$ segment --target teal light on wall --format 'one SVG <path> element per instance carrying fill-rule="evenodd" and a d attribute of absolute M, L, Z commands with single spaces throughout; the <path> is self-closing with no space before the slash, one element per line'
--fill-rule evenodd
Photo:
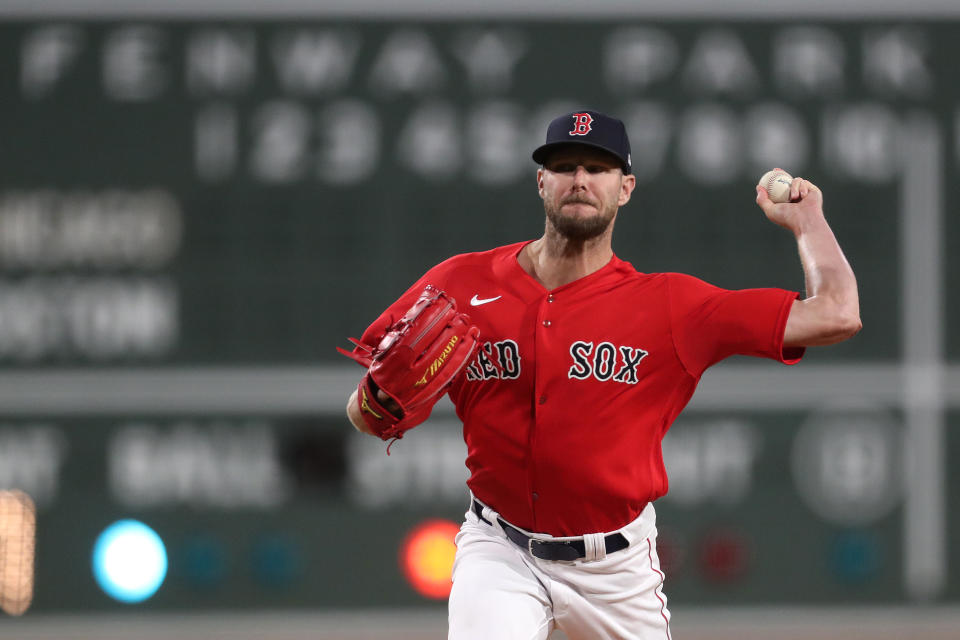
<path fill-rule="evenodd" d="M 159 535 L 147 525 L 136 520 L 126 519 L 112 524 L 103 531 L 97 539 L 93 549 L 92 564 L 93 573 L 99 585 L 108 596 L 125 603 L 139 603 L 152 597 L 163 583 L 167 572 L 168 562 L 165 546 Z"/>

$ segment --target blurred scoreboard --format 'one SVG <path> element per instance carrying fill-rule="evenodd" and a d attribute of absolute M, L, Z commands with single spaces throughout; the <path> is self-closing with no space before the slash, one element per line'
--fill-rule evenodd
<path fill-rule="evenodd" d="M 639 186 L 637 197 L 618 222 L 617 252 L 643 270 L 685 270 L 730 286 L 803 286 L 791 238 L 758 219 L 751 188 L 764 169 L 775 164 L 816 180 L 827 192 L 828 211 L 863 278 L 865 314 L 883 323 L 834 356 L 891 359 L 898 355 L 896 298 L 889 285 L 897 281 L 897 186 L 911 166 L 904 160 L 905 143 L 919 123 L 933 127 L 952 160 L 956 89 L 951 68 L 953 25 L 802 25 L 671 23 L 516 24 L 336 22 L 140 22 L 11 22 L 0 27 L 3 153 L 0 157 L 0 263 L 5 275 L 0 296 L 0 357 L 6 367 L 57 365 L 313 363 L 335 359 L 330 343 L 361 328 L 429 266 L 452 254 L 537 236 L 543 226 L 529 154 L 552 116 L 584 103 L 620 115 L 629 125 Z"/>
<path fill-rule="evenodd" d="M 960 287 L 957 223 L 945 215 L 956 186 L 960 89 L 955 76 L 960 20 L 756 22 L 726 19 L 454 20 L 209 17 L 53 18 L 0 21 L 0 485 L 27 489 L 39 506 L 36 611 L 122 608 L 98 590 L 89 567 L 93 540 L 113 520 L 133 516 L 150 524 L 168 544 L 170 575 L 146 608 L 397 606 L 427 602 L 405 583 L 397 556 L 405 534 L 427 518 L 460 519 L 467 503 L 462 435 L 449 407 L 384 455 L 384 444 L 353 434 L 342 407 L 360 371 L 334 353 L 429 267 L 451 255 L 539 236 L 543 225 L 530 154 L 553 116 L 577 108 L 598 108 L 627 122 L 639 188 L 617 221 L 615 252 L 642 271 L 683 271 L 728 288 L 774 286 L 804 290 L 794 239 L 765 220 L 753 202 L 756 179 L 773 165 L 810 179 L 825 191 L 827 215 L 858 275 L 865 331 L 850 343 L 811 352 L 797 369 L 739 360 L 706 375 L 702 390 L 664 443 L 672 491 L 658 506 L 668 594 L 676 605 L 944 601 L 960 599 L 956 551 L 947 544 L 960 525 L 954 461 L 960 460 L 960 377 L 950 364 L 960 351 L 960 337 L 947 329 L 960 311 L 946 292 Z"/>

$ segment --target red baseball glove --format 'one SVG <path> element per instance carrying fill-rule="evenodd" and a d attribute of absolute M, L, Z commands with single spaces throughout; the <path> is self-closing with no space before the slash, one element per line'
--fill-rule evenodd
<path fill-rule="evenodd" d="M 358 387 L 357 400 L 361 414 L 373 433 L 384 439 L 401 438 L 404 432 L 426 420 L 432 408 L 473 355 L 478 343 L 479 331 L 466 314 L 458 312 L 454 300 L 435 287 L 428 285 L 413 306 L 396 322 L 389 326 L 377 346 L 373 348 L 355 339 L 349 338 L 359 349 L 352 353 L 338 347 L 340 352 L 369 368 Z M 389 412 L 376 396 L 380 389 L 400 407 Z"/>

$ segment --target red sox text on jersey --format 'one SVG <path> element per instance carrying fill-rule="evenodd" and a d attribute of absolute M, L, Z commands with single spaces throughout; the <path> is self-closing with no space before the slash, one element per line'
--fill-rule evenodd
<path fill-rule="evenodd" d="M 667 483 L 660 443 L 671 423 L 688 402 L 704 369 L 732 354 L 747 354 L 796 363 L 803 350 L 782 348 L 783 330 L 796 293 L 778 289 L 724 290 L 682 274 L 642 274 L 616 256 L 601 270 L 549 292 L 518 265 L 517 257 L 525 242 L 485 252 L 455 256 L 431 269 L 369 327 L 361 340 L 373 345 L 391 319 L 403 313 L 428 283 L 449 293 L 480 329 L 481 349 L 448 392 L 464 425 L 470 490 L 512 523 L 528 530 L 562 536 L 614 530 L 635 519 L 646 504 L 666 493 Z"/>
<path fill-rule="evenodd" d="M 647 351 L 627 346 L 617 347 L 608 342 L 602 342 L 594 349 L 593 342 L 577 341 L 570 346 L 570 352 L 573 362 L 568 372 L 568 377 L 583 380 L 592 378 L 602 381 L 610 380 L 628 384 L 634 384 L 638 382 L 637 367 L 642 359 L 647 355 Z M 487 342 L 483 343 L 473 363 L 467 366 L 466 375 L 467 381 L 475 381 L 491 379 L 519 379 L 520 369 L 519 347 L 515 341 L 509 339 L 493 343 Z"/>

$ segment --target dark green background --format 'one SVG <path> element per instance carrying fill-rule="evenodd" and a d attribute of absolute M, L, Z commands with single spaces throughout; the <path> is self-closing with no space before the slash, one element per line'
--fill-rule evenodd
<path fill-rule="evenodd" d="M 101 86 L 102 43 L 125 22 L 77 21 L 85 47 L 76 65 L 51 95 L 29 100 L 20 92 L 19 63 L 23 37 L 43 22 L 0 23 L 0 191 L 163 188 L 175 195 L 184 215 L 183 243 L 176 257 L 156 273 L 173 277 L 180 292 L 180 337 L 174 350 L 160 358 L 126 357 L 109 362 L 111 366 L 344 365 L 333 349 L 356 334 L 425 270 L 450 255 L 537 237 L 543 224 L 531 160 L 528 173 L 503 186 L 485 186 L 469 163 L 445 180 L 425 180 L 395 161 L 399 132 L 417 107 L 433 99 L 450 104 L 461 120 L 490 101 L 508 101 L 530 122 L 529 149 L 543 133 L 533 115 L 559 100 L 621 114 L 640 101 L 658 102 L 679 117 L 689 109 L 716 104 L 738 115 L 760 102 L 782 103 L 798 113 L 810 135 L 810 164 L 787 169 L 813 180 L 825 192 L 827 216 L 858 276 L 864 330 L 854 341 L 808 354 L 813 364 L 893 364 L 901 355 L 899 179 L 868 183 L 839 173 L 825 163 L 821 129 L 827 111 L 860 102 L 887 106 L 900 117 L 917 112 L 930 114 L 943 131 L 943 198 L 949 212 L 957 196 L 953 124 L 957 103 L 960 24 L 947 22 L 907 24 L 928 36 L 925 61 L 936 79 L 931 95 L 915 97 L 880 95 L 863 84 L 861 50 L 866 33 L 900 24 L 816 23 L 840 37 L 846 54 L 844 87 L 837 96 L 786 96 L 773 80 L 769 57 L 780 27 L 769 22 L 628 21 L 399 23 L 370 21 L 139 21 L 161 30 L 171 84 L 157 99 L 138 104 L 111 100 Z M 351 435 L 338 407 L 316 416 L 262 415 L 289 452 L 316 436 L 327 455 L 311 463 L 336 469 L 301 481 L 283 509 L 211 511 L 179 507 L 132 512 L 111 501 L 104 486 L 107 436 L 129 415 L 37 416 L 63 430 L 70 445 L 58 499 L 39 513 L 37 611 L 124 608 L 97 590 L 88 566 L 92 540 L 107 523 L 119 517 L 139 517 L 153 525 L 169 544 L 171 564 L 168 582 L 143 608 L 357 607 L 424 604 L 404 583 L 395 558 L 403 533 L 426 516 L 459 520 L 467 503 L 442 503 L 433 508 L 366 510 L 351 502 L 343 487 L 343 450 Z M 747 407 L 737 414 L 758 424 L 765 440 L 750 494 L 737 505 L 682 508 L 665 501 L 659 509 L 662 537 L 673 552 L 666 589 L 672 605 L 747 603 L 857 604 L 907 601 L 902 575 L 902 507 L 864 529 L 851 531 L 822 522 L 801 503 L 790 478 L 789 450 L 805 411 L 753 412 Z M 683 174 L 673 134 L 663 168 L 652 183 L 643 181 L 618 219 L 613 249 L 641 271 L 685 271 L 726 288 L 773 286 L 803 290 L 803 277 L 791 235 L 766 221 L 753 203 L 753 185 L 765 168 L 744 162 L 736 180 L 718 187 L 693 183 Z M 380 163 L 369 180 L 344 188 L 310 176 L 281 186 L 258 183 L 247 171 L 253 119 L 266 102 L 288 99 L 315 113 L 343 98 L 362 100 L 377 113 L 381 134 Z M 741 36 L 761 79 L 756 89 L 740 95 L 705 95 L 684 85 L 679 72 L 641 92 L 607 85 L 601 71 L 602 47 L 613 30 L 632 26 L 662 29 L 677 40 L 681 69 L 699 36 L 716 27 Z M 368 84 L 370 65 L 385 41 L 402 28 L 419 29 L 431 39 L 450 70 L 461 69 L 448 46 L 457 34 L 474 27 L 515 29 L 528 44 L 509 87 L 483 93 L 452 72 L 446 84 L 421 95 L 386 97 Z M 333 95 L 285 95 L 267 68 L 270 38 L 297 26 L 349 30 L 360 35 L 359 73 Z M 254 87 L 237 95 L 193 96 L 183 79 L 184 51 L 191 34 L 208 27 L 251 29 L 258 41 L 258 72 Z M 239 116 L 238 170 L 225 181 L 211 183 L 198 179 L 193 163 L 193 122 L 198 112 L 213 103 L 227 103 Z M 733 582 L 714 582 L 702 574 L 698 554 L 703 537 L 719 532 L 734 535 L 750 549 L 745 572 Z M 258 582 L 250 563 L 252 545 L 269 535 L 281 536 L 299 551 L 297 569 L 282 589 Z M 185 576 L 184 542 L 198 536 L 219 541 L 225 550 L 224 578 L 200 587 Z M 831 559 L 838 537 L 860 535 L 874 545 L 880 561 L 860 582 L 839 578 Z M 104 365 L 66 352 L 26 364 L 0 360 L 5 372 Z M 960 287 L 960 271 L 950 250 L 960 240 L 956 218 L 947 213 L 944 237 L 946 291 Z M 950 414 L 946 456 L 960 460 L 956 414 Z M 956 492 L 948 491 L 950 532 L 958 527 Z M 952 573 L 943 599 L 956 601 L 960 583 Z M 960 337 L 947 330 L 947 355 L 960 353 Z M 955 301 L 945 294 L 946 327 L 958 313 Z M 34 273 L 7 269 L 0 276 L 14 283 Z M 183 413 L 174 405 L 162 420 L 171 423 Z M 4 423 L 15 428 L 27 418 L 11 415 Z M 46 275 L 99 275 L 95 269 Z M 949 545 L 950 566 L 957 566 L 956 545 Z M 947 489 L 960 482 L 952 464 Z"/>

